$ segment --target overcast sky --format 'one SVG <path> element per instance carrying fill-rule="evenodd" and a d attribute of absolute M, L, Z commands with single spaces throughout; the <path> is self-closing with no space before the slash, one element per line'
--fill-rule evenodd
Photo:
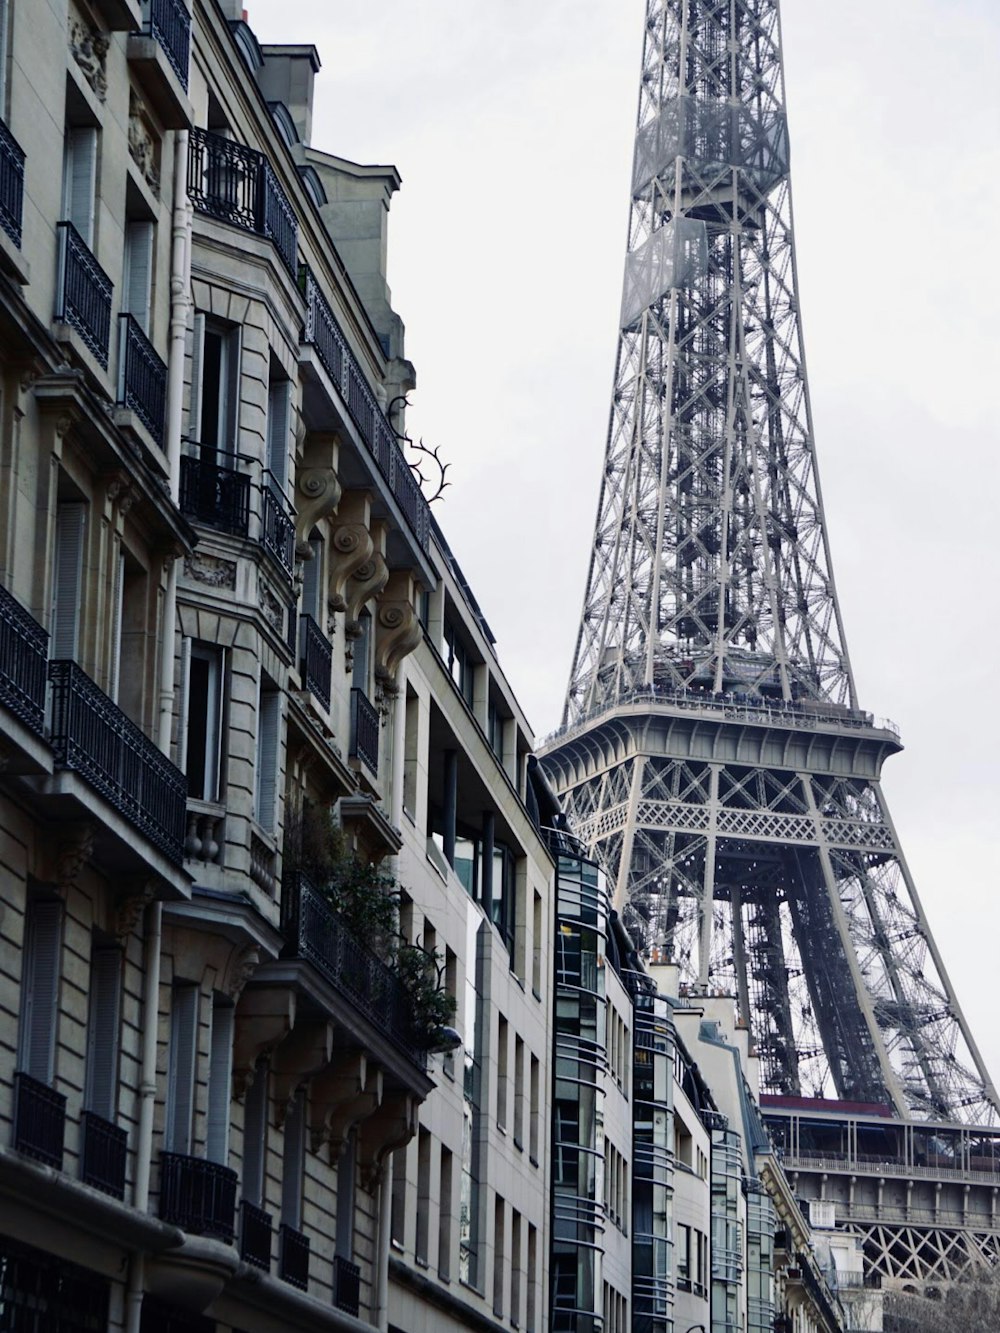
<path fill-rule="evenodd" d="M 889 764 L 884 783 L 912 871 L 961 1002 L 995 1078 L 1000 1080 L 1000 837 L 999 830 L 1000 672 L 997 577 L 1000 327 L 1000 10 L 994 0 L 783 0 L 783 23 L 801 303 L 824 498 L 848 643 L 864 707 L 898 721 L 908 750 Z M 454 486 L 435 510 L 496 635 L 501 663 L 538 734 L 558 724 L 582 598 L 606 433 L 620 297 L 644 3 L 638 0 L 340 0 L 336 4 L 251 0 L 250 21 L 261 41 L 314 41 L 320 52 L 313 139 L 317 146 L 360 162 L 395 162 L 403 178 L 390 223 L 390 280 L 419 380 L 407 426 L 451 461 Z"/>

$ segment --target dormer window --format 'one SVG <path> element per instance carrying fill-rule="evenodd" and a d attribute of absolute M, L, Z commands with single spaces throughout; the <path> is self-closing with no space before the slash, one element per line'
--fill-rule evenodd
<path fill-rule="evenodd" d="M 283 102 L 270 102 L 268 106 L 274 123 L 286 145 L 291 150 L 300 141 L 298 132 L 290 112 Z"/>
<path fill-rule="evenodd" d="M 315 168 L 309 165 L 298 166 L 299 174 L 308 193 L 317 207 L 321 207 L 329 202 L 327 196 L 318 173 Z"/>

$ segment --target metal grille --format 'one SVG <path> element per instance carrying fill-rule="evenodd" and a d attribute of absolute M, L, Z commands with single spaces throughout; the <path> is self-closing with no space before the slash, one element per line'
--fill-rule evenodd
<path fill-rule="evenodd" d="M 127 1134 L 123 1129 L 90 1111 L 84 1111 L 81 1117 L 82 1135 L 81 1181 L 119 1199 L 124 1199 L 126 1178 Z"/>
<path fill-rule="evenodd" d="M 74 661 L 60 660 L 49 663 L 49 677 L 52 687 L 52 720 L 51 741 L 55 766 L 79 773 L 170 860 L 181 865 L 186 818 L 186 778 L 140 729 L 97 686 Z"/>
<path fill-rule="evenodd" d="M 67 323 L 76 330 L 102 367 L 107 368 L 108 362 L 113 284 L 71 222 L 61 220 L 57 223 L 58 245 L 57 289 L 55 319 Z"/>
<path fill-rule="evenodd" d="M 296 277 L 298 260 L 297 247 L 298 224 L 294 210 L 264 155 L 239 143 L 196 127 L 190 131 L 188 192 L 195 209 L 223 221 L 272 240 L 284 264 L 292 276 Z"/>
<path fill-rule="evenodd" d="M 24 1072 L 16 1072 L 14 1079 L 15 1088 L 14 1109 L 13 1146 L 18 1152 L 61 1170 L 63 1161 L 66 1097 Z"/>
<path fill-rule="evenodd" d="M 244 1262 L 269 1272 L 271 1261 L 272 1231 L 272 1217 L 265 1210 L 244 1199 L 240 1205 L 240 1255 Z"/>
<path fill-rule="evenodd" d="M 248 474 L 200 458 L 181 457 L 180 506 L 182 513 L 200 523 L 237 536 L 247 536 L 249 529 L 250 491 L 250 478 Z"/>
<path fill-rule="evenodd" d="M 359 1313 L 360 1303 L 360 1266 L 338 1255 L 334 1255 L 334 1303 L 338 1309 L 357 1317 Z"/>
<path fill-rule="evenodd" d="M 148 0 L 148 16 L 147 29 L 149 34 L 156 39 L 185 91 L 188 89 L 191 16 L 183 0 Z"/>
<path fill-rule="evenodd" d="M 364 762 L 375 776 L 378 771 L 379 735 L 379 719 L 378 712 L 362 690 L 358 687 L 351 690 L 351 733 L 349 753 L 351 758 L 358 758 Z"/>
<path fill-rule="evenodd" d="M 4 123 L 0 119 L 0 224 L 14 243 L 20 248 L 22 238 L 23 191 L 25 154 Z"/>
<path fill-rule="evenodd" d="M 163 1152 L 161 1156 L 159 1216 L 193 1234 L 214 1236 L 228 1243 L 233 1241 L 236 1192 L 238 1178 L 235 1171 L 214 1162 L 181 1154 Z"/>
<path fill-rule="evenodd" d="M 269 552 L 288 575 L 292 573 L 294 566 L 294 518 L 284 498 L 272 483 L 268 472 L 265 476 L 263 488 L 261 542 L 265 549 Z"/>
<path fill-rule="evenodd" d="M 110 1284 L 108 1280 L 66 1261 L 4 1237 L 0 1237 L 0 1314 L 3 1328 L 28 1333 L 45 1330 L 57 1330 L 61 1333 L 104 1333 L 108 1326 Z"/>
<path fill-rule="evenodd" d="M 280 1243 L 279 1276 L 290 1285 L 304 1291 L 308 1289 L 308 1279 L 310 1244 L 307 1236 L 283 1223 L 280 1228 Z"/>
<path fill-rule="evenodd" d="M 304 687 L 316 696 L 325 708 L 329 710 L 331 699 L 332 647 L 329 640 L 322 632 L 312 617 L 305 615 L 300 618 L 302 629 L 302 670 Z"/>
<path fill-rule="evenodd" d="M 118 404 L 135 412 L 157 444 L 162 446 L 164 429 L 167 368 L 132 314 L 124 313 L 119 316 Z"/>
<path fill-rule="evenodd" d="M 45 701 L 48 634 L 4 587 L 0 584 L 0 701 L 38 735 L 43 735 Z"/>

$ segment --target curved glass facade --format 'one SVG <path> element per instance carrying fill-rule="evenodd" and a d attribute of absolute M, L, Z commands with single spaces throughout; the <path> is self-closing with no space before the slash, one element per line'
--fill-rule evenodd
<path fill-rule="evenodd" d="M 551 1329 L 556 1333 L 601 1333 L 603 1322 L 601 1256 L 604 1160 L 603 1117 L 603 1077 L 606 1066 L 606 1009 L 605 956 L 608 908 L 605 878 L 594 862 L 574 853 L 569 839 L 562 837 L 557 850 L 558 867 L 555 946 L 555 1061 L 553 1110 L 552 1297 Z"/>

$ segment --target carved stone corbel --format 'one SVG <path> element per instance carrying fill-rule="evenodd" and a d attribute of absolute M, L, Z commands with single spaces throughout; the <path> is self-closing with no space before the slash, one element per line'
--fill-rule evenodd
<path fill-rule="evenodd" d="M 242 993 L 235 1011 L 233 1058 L 233 1084 L 234 1096 L 237 1100 L 242 1099 L 253 1080 L 256 1064 L 261 1057 L 272 1054 L 292 1031 L 296 1010 L 296 997 L 294 992 L 284 987 L 256 988 Z"/>
<path fill-rule="evenodd" d="M 157 881 L 151 880 L 138 887 L 136 891 L 130 893 L 117 900 L 114 923 L 114 934 L 120 945 L 125 946 L 129 937 L 138 927 L 145 909 L 155 900 L 157 891 Z"/>
<path fill-rule="evenodd" d="M 375 551 L 375 543 L 368 526 L 367 512 L 362 516 L 351 517 L 352 512 L 356 513 L 357 505 L 348 502 L 356 498 L 352 496 L 344 498 L 338 511 L 338 523 L 330 539 L 328 565 L 329 572 L 328 603 L 331 612 L 346 611 L 348 606 L 346 593 L 348 584 L 354 574 L 370 561 Z M 366 501 L 362 507 L 367 511 Z"/>
<path fill-rule="evenodd" d="M 54 836 L 40 854 L 39 879 L 47 883 L 56 885 L 62 897 L 73 886 L 84 867 L 92 856 L 95 842 L 95 825 L 87 822 L 61 825 L 54 831 Z"/>
<path fill-rule="evenodd" d="M 407 1144 L 417 1131 L 419 1102 L 414 1094 L 398 1091 L 383 1102 L 375 1113 L 362 1122 L 359 1132 L 359 1156 L 362 1182 L 365 1188 L 371 1190 L 379 1183 L 385 1162 L 391 1153 Z"/>
<path fill-rule="evenodd" d="M 342 495 L 342 486 L 333 467 L 329 465 L 311 466 L 307 463 L 297 472 L 296 484 L 296 553 L 301 560 L 311 558 L 312 552 L 309 542 L 309 535 L 315 525 L 334 511 L 340 502 Z"/>
<path fill-rule="evenodd" d="M 312 1020 L 299 1023 L 277 1050 L 272 1064 L 273 1084 L 277 1113 L 277 1125 L 281 1126 L 298 1089 L 329 1064 L 333 1050 L 334 1026 L 329 1020 Z"/>
<path fill-rule="evenodd" d="M 352 1128 L 378 1108 L 383 1096 L 383 1075 L 379 1067 L 369 1064 L 365 1053 L 355 1052 L 337 1060 L 313 1081 L 311 1127 L 313 1151 L 318 1151 L 324 1142 L 329 1142 L 334 1156 L 339 1155 Z"/>
<path fill-rule="evenodd" d="M 383 555 L 377 552 L 352 576 L 348 589 L 345 629 L 348 638 L 357 638 L 361 631 L 360 616 L 366 603 L 380 594 L 387 585 L 389 578 L 389 570 Z"/>
<path fill-rule="evenodd" d="M 244 989 L 260 962 L 261 956 L 259 946 L 250 944 L 233 949 L 225 971 L 222 990 L 238 1005 Z"/>
<path fill-rule="evenodd" d="M 384 593 L 379 599 L 376 619 L 375 678 L 383 693 L 390 696 L 396 693 L 396 674 L 399 664 L 420 642 L 422 631 L 418 616 L 413 604 L 415 597 L 415 585 L 412 576 L 405 572 L 396 572 L 390 578 Z"/>

